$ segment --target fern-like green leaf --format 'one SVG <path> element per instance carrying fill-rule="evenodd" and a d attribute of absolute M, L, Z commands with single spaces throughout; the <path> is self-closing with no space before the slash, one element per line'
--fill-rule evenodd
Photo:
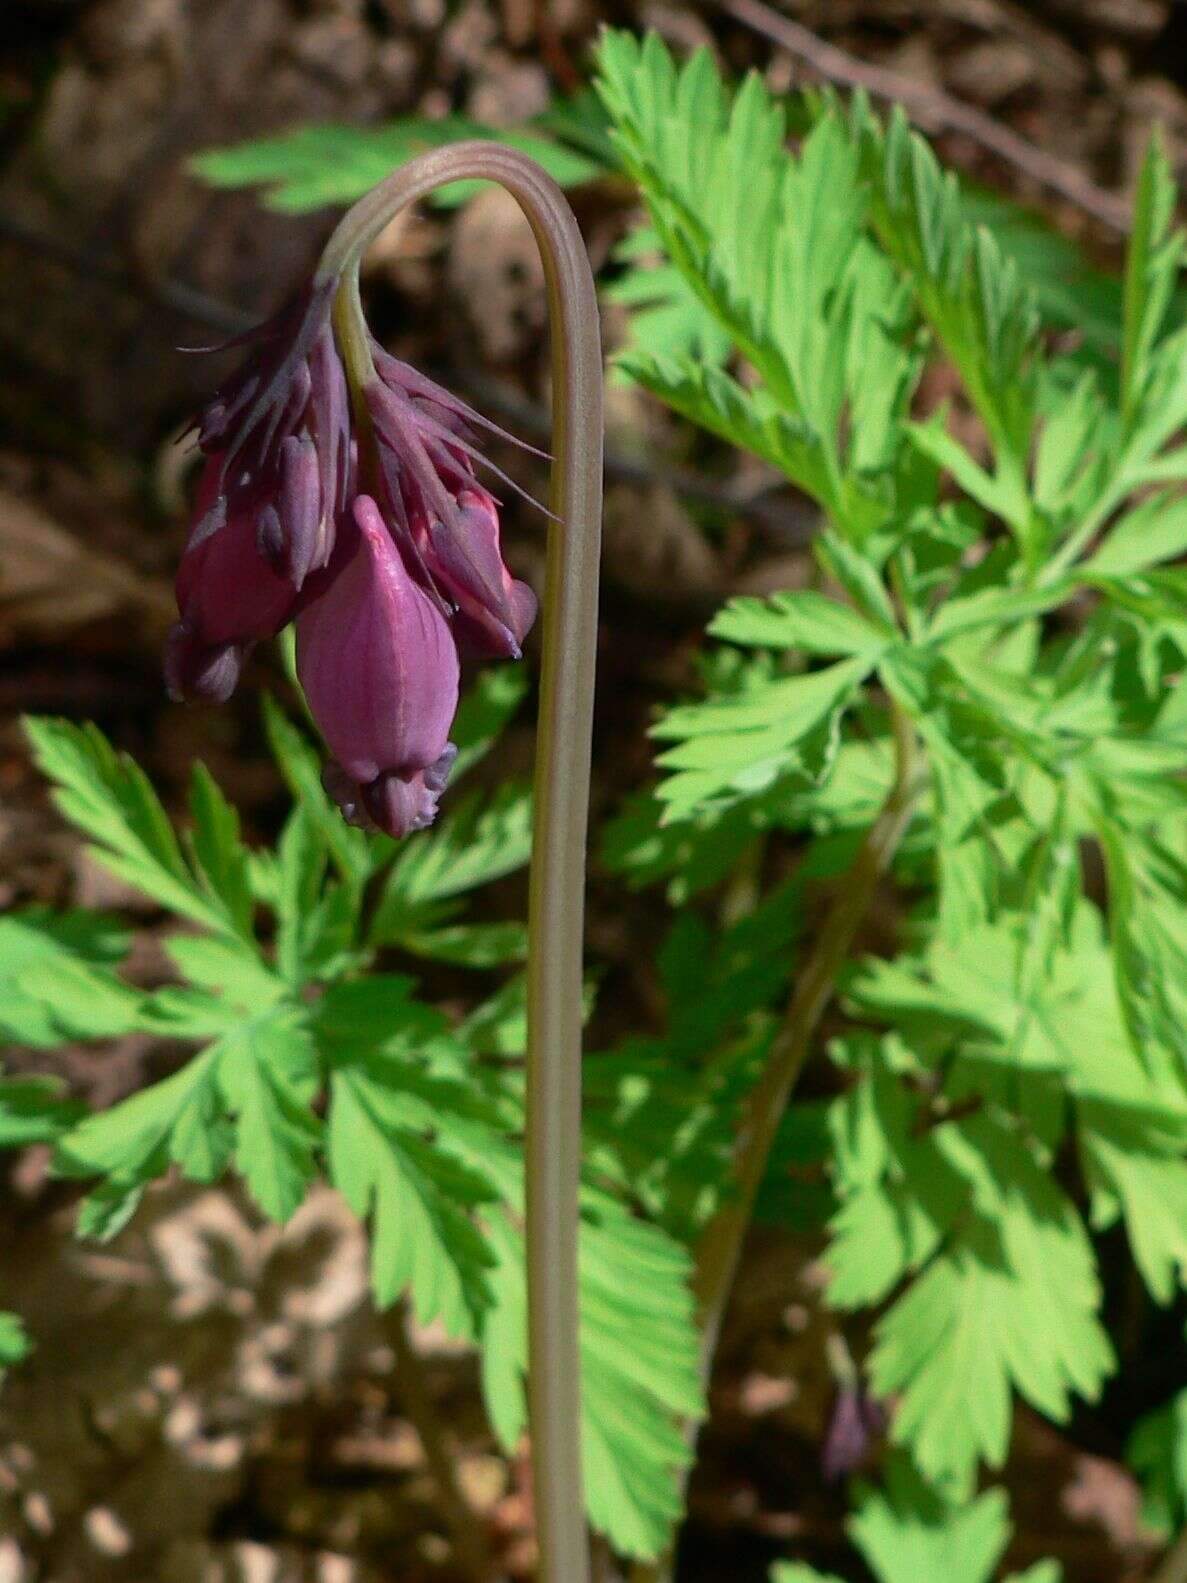
<path fill-rule="evenodd" d="M 907 295 L 890 267 L 864 237 L 865 199 L 854 147 L 836 117 L 824 117 L 795 158 L 787 150 L 785 114 L 754 73 L 732 94 L 704 50 L 678 68 L 659 39 L 609 31 L 600 45 L 598 87 L 610 116 L 614 143 L 647 202 L 654 234 L 685 287 L 761 375 L 762 389 L 751 398 L 743 395 L 714 355 L 701 362 L 684 351 L 671 359 L 633 351 L 619 366 L 699 423 L 762 454 L 822 503 L 843 532 L 855 539 L 866 537 L 886 514 L 886 500 L 871 478 L 889 465 L 918 364 L 904 343 L 908 314 Z"/>
<path fill-rule="evenodd" d="M 612 1199 L 588 1191 L 584 1206 L 580 1250 L 582 1337 L 583 1448 L 587 1501 L 591 1520 L 624 1554 L 653 1559 L 665 1549 L 681 1509 L 676 1476 L 691 1457 L 678 1424 L 679 1416 L 698 1418 L 704 1409 L 698 1380 L 687 1254 L 658 1229 L 635 1219 Z M 506 1449 L 514 1448 L 527 1424 L 522 1382 L 527 1361 L 523 1239 L 509 1220 L 490 1226 L 499 1257 L 495 1308 L 483 1335 L 483 1382 L 492 1420 Z"/>
<path fill-rule="evenodd" d="M 677 743 L 660 754 L 658 764 L 670 773 L 657 789 L 669 819 L 682 819 L 712 801 L 760 793 L 779 776 L 792 773 L 810 783 L 824 780 L 836 754 L 840 719 L 876 658 L 870 654 L 841 661 L 821 671 L 758 683 L 738 695 L 672 708 L 652 731 L 661 741 Z"/>
<path fill-rule="evenodd" d="M 1182 234 L 1172 228 L 1177 194 L 1172 172 L 1161 138 L 1155 133 L 1148 145 L 1138 185 L 1124 286 L 1124 328 L 1121 378 L 1123 417 L 1127 427 L 1133 428 L 1150 387 L 1152 353 L 1167 313 L 1182 257 L 1184 242 Z"/>
<path fill-rule="evenodd" d="M 224 898 L 198 880 L 187 864 L 172 826 L 144 773 L 127 755 L 117 753 L 95 725 L 76 726 L 65 720 L 27 718 L 24 725 L 40 770 L 55 783 L 54 800 L 64 816 L 93 840 L 95 858 L 117 876 L 171 910 L 213 929 L 237 932 L 237 917 Z"/>
<path fill-rule="evenodd" d="M 47 1049 L 68 1040 L 114 1037 L 138 1027 L 144 997 L 112 971 L 126 953 L 131 940 L 123 929 L 98 914 L 80 911 L 56 913 L 38 908 L 14 912 L 0 919 L 0 1039 Z"/>
<path fill-rule="evenodd" d="M 190 168 L 210 185 L 223 188 L 263 187 L 265 206 L 295 215 L 355 200 L 419 152 L 467 138 L 497 139 L 532 155 L 563 187 L 584 183 L 603 173 L 605 161 L 530 128 L 495 129 L 457 115 L 433 120 L 414 116 L 375 127 L 338 124 L 307 125 L 284 133 L 202 153 L 191 159 Z M 434 195 L 437 203 L 455 204 L 471 194 L 476 183 L 453 183 Z"/>
<path fill-rule="evenodd" d="M 232 1022 L 215 1042 L 171 1076 L 140 1091 L 106 1111 L 79 1122 L 58 1142 L 58 1165 L 67 1175 L 105 1177 L 97 1222 L 109 1233 L 118 1228 L 142 1186 L 175 1162 L 189 1179 L 205 1182 L 216 1180 L 233 1156 L 263 1212 L 283 1220 L 297 1207 L 313 1174 L 313 1152 L 320 1129 L 309 1108 L 316 1082 L 312 1047 L 299 1010 L 280 1005 L 244 1022 Z M 113 1219 L 106 1208 L 111 1203 L 121 1206 Z"/>
<path fill-rule="evenodd" d="M 893 1458 L 888 1466 L 886 1490 L 864 1490 L 857 1511 L 848 1524 L 851 1536 L 879 1583 L 920 1583 L 924 1580 L 960 1579 L 962 1583 L 989 1583 L 1011 1534 L 1006 1493 L 993 1488 L 966 1504 L 950 1505 L 925 1486 L 904 1458 Z"/>

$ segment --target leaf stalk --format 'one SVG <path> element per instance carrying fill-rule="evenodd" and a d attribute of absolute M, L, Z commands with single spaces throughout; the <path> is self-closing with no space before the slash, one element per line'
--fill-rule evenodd
<path fill-rule="evenodd" d="M 732 1193 L 704 1232 L 697 1251 L 693 1285 L 701 1317 L 701 1375 L 707 1383 L 743 1245 L 774 1140 L 792 1092 L 809 1055 L 819 1022 L 835 991 L 837 978 L 913 813 L 919 789 L 915 772 L 916 738 L 909 720 L 897 705 L 892 705 L 891 718 L 895 755 L 894 781 L 879 815 L 870 828 L 841 889 L 837 892 L 796 984 L 783 1019 L 770 1048 L 762 1075 L 750 1096 L 735 1147 Z"/>
<path fill-rule="evenodd" d="M 911 722 L 897 704 L 891 703 L 891 723 L 896 765 L 891 788 L 823 922 L 771 1046 L 762 1075 L 750 1095 L 736 1142 L 730 1195 L 707 1227 L 696 1251 L 693 1284 L 701 1325 L 700 1368 L 702 1382 L 707 1386 L 747 1232 L 775 1138 L 792 1093 L 810 1053 L 819 1022 L 835 991 L 838 975 L 849 956 L 855 938 L 912 817 L 922 784 L 917 771 L 917 741 Z M 661 1562 L 636 1564 L 630 1583 L 668 1583 L 672 1572 L 670 1556 Z M 690 1426 L 690 1438 L 695 1441 L 698 1426 Z"/>

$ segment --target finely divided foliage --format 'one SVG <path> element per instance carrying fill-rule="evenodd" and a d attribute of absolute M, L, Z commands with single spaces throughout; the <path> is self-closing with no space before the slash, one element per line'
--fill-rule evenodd
<path fill-rule="evenodd" d="M 41 1079 L 0 1080 L 0 1145 L 53 1142 L 58 1172 L 94 1183 L 80 1210 L 79 1232 L 108 1238 L 128 1222 L 146 1186 L 172 1166 L 194 1182 L 210 1182 L 233 1166 L 265 1216 L 286 1220 L 321 1169 L 372 1229 L 372 1288 L 381 1306 L 406 1296 L 414 1316 L 480 1348 L 491 1423 L 510 1452 L 525 1429 L 521 1131 L 523 1102 L 512 1061 L 524 1048 L 522 977 L 494 991 L 459 1028 L 420 996 L 415 978 L 377 970 L 381 950 L 487 970 L 523 957 L 523 923 L 468 922 L 467 901 L 477 888 L 524 866 L 529 856 L 530 796 L 516 783 L 460 798 L 430 834 L 405 846 L 345 826 L 320 785 L 315 748 L 271 700 L 266 703 L 267 732 L 295 801 L 274 851 L 246 847 L 233 811 L 201 764 L 194 766 L 187 833 L 176 833 L 142 772 L 91 727 L 31 719 L 28 736 L 62 811 L 91 840 L 96 859 L 184 923 L 165 940 L 177 981 L 146 992 L 120 974 L 131 936 L 99 913 L 22 911 L 1 920 L 5 1041 L 36 1046 L 143 1031 L 198 1047 L 175 1072 L 103 1113 L 86 1116 Z M 586 1444 L 590 1517 L 625 1554 L 651 1555 L 662 1548 L 679 1507 L 675 1474 L 688 1457 L 676 1422 L 701 1410 L 685 1251 L 676 1240 L 639 1217 L 603 1174 L 588 1185 L 582 1251 Z M 487 751 L 522 696 L 522 681 L 492 672 L 464 704 L 456 726 L 463 772 Z M 25 1345 L 18 1322 L 0 1315 L 0 1366 L 18 1360 Z"/>
<path fill-rule="evenodd" d="M 791 886 L 844 873 L 887 798 L 907 740 L 915 816 L 895 859 L 910 947 L 894 961 L 851 959 L 838 986 L 852 1029 L 829 1048 L 842 1092 L 831 1104 L 829 1299 L 838 1310 L 875 1310 L 866 1379 L 893 1406 L 890 1434 L 914 1470 L 884 1497 L 862 1496 L 853 1534 L 877 1577 L 992 1576 L 1008 1530 L 1003 1508 L 970 1501 L 979 1469 L 1006 1461 L 1016 1394 L 1058 1422 L 1098 1393 L 1117 1364 L 1103 1323 L 1093 1232 L 1121 1224 L 1151 1297 L 1169 1304 L 1187 1276 L 1187 866 L 1183 862 L 1187 696 L 1177 682 L 1187 650 L 1187 518 L 1180 489 L 1187 476 L 1187 343 L 1173 295 L 1183 242 L 1172 228 L 1175 189 L 1157 138 L 1146 155 L 1118 320 L 1090 357 L 1060 352 L 1027 281 L 900 113 L 883 124 L 863 100 L 814 99 L 806 138 L 789 147 L 783 110 L 755 75 L 731 91 L 704 52 L 678 66 L 657 39 L 609 34 L 600 49 L 600 87 L 621 161 L 637 182 L 665 262 L 725 340 L 691 336 L 676 356 L 635 344 L 618 366 L 684 417 L 777 468 L 820 505 L 816 587 L 727 604 L 708 629 L 725 647 L 705 659 L 703 694 L 666 711 L 654 726 L 661 780 L 611 828 L 606 855 L 637 884 L 664 880 L 677 903 L 736 868 L 759 873 L 773 833 L 797 832 L 802 856 Z M 1170 1407 L 1135 1439 L 1135 1458 L 1157 1484 L 1164 1521 L 1179 1519 L 1187 1492 L 1180 1408 Z M 979 432 L 920 402 L 919 376 L 934 358 L 954 368 Z M 794 1108 L 775 1160 L 796 1158 Z M 1085 853 L 1101 856 L 1105 883 L 1086 883 Z M 799 1565 L 778 1575 L 786 1583 L 818 1576 Z"/>

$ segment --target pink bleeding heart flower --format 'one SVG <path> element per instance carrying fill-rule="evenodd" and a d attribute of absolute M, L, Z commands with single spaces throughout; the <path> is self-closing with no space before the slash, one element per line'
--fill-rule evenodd
<path fill-rule="evenodd" d="M 467 437 L 467 429 L 480 428 L 520 444 L 449 393 L 372 343 L 376 379 L 363 388 L 373 424 L 383 488 L 381 502 L 387 519 L 415 569 L 460 614 L 459 635 L 481 654 L 517 658 L 536 614 L 536 599 L 529 587 L 512 576 L 502 557 L 497 503 L 475 478 L 475 462 L 484 459 Z"/>
<path fill-rule="evenodd" d="M 397 838 L 432 823 L 456 750 L 447 739 L 458 701 L 459 665 L 453 634 L 437 600 L 413 579 L 373 499 L 360 495 L 352 506 L 358 541 L 325 590 L 304 608 L 297 619 L 297 667 L 309 705 L 335 761 L 325 780 L 349 821 L 373 825 Z"/>
<path fill-rule="evenodd" d="M 332 283 L 306 289 L 273 319 L 229 344 L 245 346 L 247 355 L 205 409 L 198 426 L 199 444 L 213 462 L 211 498 L 195 512 L 195 535 L 217 532 L 222 521 L 252 513 L 256 519 L 260 549 L 278 574 L 300 589 L 309 573 L 327 565 L 333 550 L 336 519 L 349 498 L 351 469 L 349 396 L 330 321 Z"/>
<path fill-rule="evenodd" d="M 166 648 L 166 681 L 172 697 L 224 703 L 235 689 L 245 654 L 255 641 L 276 635 L 292 617 L 299 599 L 292 583 L 277 574 L 262 555 L 258 544 L 261 509 L 247 506 L 228 514 L 226 502 L 220 496 L 220 460 L 208 461 L 199 487 L 190 539 L 179 566 L 175 586 L 181 620 L 171 629 Z"/>
<path fill-rule="evenodd" d="M 458 492 L 454 520 L 448 525 L 439 519 L 430 521 L 423 555 L 436 584 L 455 605 L 454 631 L 459 644 L 476 655 L 519 658 L 523 640 L 536 618 L 537 600 L 529 585 L 513 578 L 502 558 L 497 507 L 490 494 L 477 485 Z"/>

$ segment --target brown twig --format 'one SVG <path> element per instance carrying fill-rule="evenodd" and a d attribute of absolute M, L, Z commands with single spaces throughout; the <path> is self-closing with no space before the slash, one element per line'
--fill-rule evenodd
<path fill-rule="evenodd" d="M 762 1077 L 747 1101 L 746 1114 L 735 1147 L 734 1190 L 708 1226 L 697 1249 L 693 1284 L 701 1315 L 701 1376 L 707 1384 L 725 1311 L 747 1231 L 775 1137 L 791 1093 L 811 1051 L 815 1031 L 836 989 L 837 977 L 912 816 L 919 791 L 914 730 L 902 712 L 894 708 L 891 715 L 895 749 L 895 777 L 885 805 L 868 832 L 850 871 L 841 881 L 805 964 L 797 976 L 794 991 L 768 1055 Z"/>
<path fill-rule="evenodd" d="M 430 1470 L 438 1486 L 442 1517 L 451 1535 L 459 1567 L 476 1583 L 488 1583 L 494 1576 L 494 1562 L 481 1520 L 471 1507 L 457 1481 L 448 1438 L 424 1376 L 422 1363 L 409 1337 L 407 1311 L 402 1303 L 392 1315 L 391 1340 L 396 1363 L 396 1386 L 404 1411 L 420 1440 Z"/>
<path fill-rule="evenodd" d="M 886 68 L 860 61 L 760 0 L 719 0 L 719 10 L 780 46 L 827 81 L 863 89 L 878 99 L 899 102 L 926 131 L 959 131 L 1122 236 L 1128 235 L 1132 223 L 1128 200 L 1096 185 L 1071 165 L 1001 125 L 990 116 L 940 90 L 919 83 Z"/>
<path fill-rule="evenodd" d="M 1157 1570 L 1151 1576 L 1150 1583 L 1187 1583 L 1187 1531 L 1183 1531 L 1165 1556 Z"/>

